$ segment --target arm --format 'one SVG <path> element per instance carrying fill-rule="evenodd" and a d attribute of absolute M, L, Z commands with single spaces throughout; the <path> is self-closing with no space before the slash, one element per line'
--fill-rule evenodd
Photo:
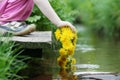
<path fill-rule="evenodd" d="M 69 26 L 74 32 L 76 31 L 75 27 L 70 23 L 66 21 L 62 21 L 58 16 L 54 10 L 51 6 L 48 0 L 34 0 L 34 1 L 43 14 L 54 24 L 59 27 L 65 26 Z"/>

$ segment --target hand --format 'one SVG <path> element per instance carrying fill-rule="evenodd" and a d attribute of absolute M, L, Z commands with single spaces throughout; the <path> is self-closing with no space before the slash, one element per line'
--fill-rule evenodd
<path fill-rule="evenodd" d="M 73 32 L 76 32 L 76 29 L 70 22 L 66 21 L 60 21 L 57 26 L 60 28 L 66 26 L 70 27 Z"/>

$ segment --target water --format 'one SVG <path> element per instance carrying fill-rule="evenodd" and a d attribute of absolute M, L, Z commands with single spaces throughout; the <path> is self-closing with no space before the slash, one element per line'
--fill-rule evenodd
<path fill-rule="evenodd" d="M 92 35 L 83 28 L 84 27 L 78 26 L 78 40 L 76 49 L 75 53 L 75 57 L 77 61 L 76 68 L 77 66 L 77 72 L 83 72 L 81 71 L 85 72 L 87 71 L 94 72 L 120 72 L 120 42 L 113 41 L 111 40 L 98 38 Z"/>
<path fill-rule="evenodd" d="M 112 40 L 106 39 L 108 38 L 104 39 L 99 37 L 96 37 L 94 36 L 83 27 L 81 26 L 77 26 L 78 34 L 78 39 L 76 47 L 74 56 L 76 59 L 77 63 L 75 64 L 76 68 L 76 72 L 75 70 L 74 75 L 78 75 L 78 79 L 77 80 L 120 80 L 120 76 L 118 74 L 120 71 L 120 61 L 119 63 L 120 59 L 120 42 Z M 58 76 L 57 79 L 54 80 L 60 80 L 62 79 L 58 79 Z M 76 79 L 69 79 L 71 80 L 75 80 Z M 117 74 L 118 76 L 115 75 Z M 68 78 L 67 80 L 69 80 Z"/>
<path fill-rule="evenodd" d="M 87 31 L 84 27 L 80 26 L 77 26 L 78 34 L 78 38 L 77 45 L 75 51 L 74 57 L 76 58 L 77 63 L 75 64 L 76 68 L 76 72 L 75 70 L 74 75 L 80 75 L 79 79 L 77 80 L 120 80 L 120 76 L 116 76 L 115 74 L 110 74 L 114 72 L 116 72 L 114 73 L 120 72 L 120 42 L 117 41 L 117 42 L 113 40 L 105 39 L 91 35 L 91 33 Z M 59 74 L 60 73 L 59 70 L 57 63 L 56 64 L 56 59 L 58 55 L 58 51 L 54 52 L 45 50 L 44 55 L 46 55 L 45 59 L 47 59 L 48 60 L 43 60 L 42 67 L 42 69 L 40 66 L 40 71 L 38 72 L 43 71 L 44 73 L 43 75 L 43 73 L 31 80 L 42 80 L 40 79 L 47 80 L 62 80 Z M 71 77 L 70 75 L 70 80 L 75 80 L 76 79 L 71 79 Z M 69 80 L 69 79 L 62 79 L 65 80 Z M 83 76 L 81 78 L 81 75 L 85 75 Z M 89 74 L 93 74 L 94 75 L 89 75 Z M 49 55 L 47 54 L 50 53 Z M 97 74 L 99 75 L 96 75 Z M 99 79 L 100 78 L 102 79 Z"/>
<path fill-rule="evenodd" d="M 90 32 L 88 32 L 85 28 L 81 26 L 77 26 L 78 34 L 78 38 L 76 47 L 74 56 L 76 59 L 77 63 L 75 64 L 76 68 L 76 72 L 75 70 L 74 75 L 78 75 L 78 79 L 77 80 L 120 80 L 120 76 L 115 76 L 117 75 L 112 73 L 115 73 L 120 72 L 120 48 L 119 50 L 120 46 L 120 42 L 117 41 L 117 42 L 113 40 L 105 39 L 98 37 L 93 36 Z M 63 79 L 59 79 L 58 75 L 57 78 L 55 75 L 55 80 L 61 80 Z M 76 79 L 69 79 L 71 80 L 75 80 Z M 67 80 L 69 80 L 68 78 Z"/>

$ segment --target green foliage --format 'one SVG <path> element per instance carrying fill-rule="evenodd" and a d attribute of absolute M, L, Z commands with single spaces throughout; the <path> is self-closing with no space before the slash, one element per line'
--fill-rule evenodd
<path fill-rule="evenodd" d="M 26 21 L 26 22 L 31 23 L 35 23 L 37 26 L 37 30 L 51 30 L 51 27 L 56 27 L 42 14 L 36 5 L 35 6 L 31 15 Z M 68 6 L 64 0 L 56 0 L 58 1 L 54 0 L 49 0 L 49 1 L 54 9 L 58 15 L 62 20 L 67 20 L 72 22 L 73 18 L 71 16 L 72 14 L 70 12 L 71 10 Z"/>
<path fill-rule="evenodd" d="M 80 14 L 85 25 L 89 26 L 90 29 L 94 32 L 100 35 L 110 37 L 119 37 L 120 35 L 120 22 L 119 24 L 120 16 L 120 11 L 119 9 L 120 5 L 120 1 L 116 0 L 118 1 L 114 0 L 83 0 L 85 1 L 81 0 L 80 0 L 80 4 L 79 6 L 80 10 Z"/>
<path fill-rule="evenodd" d="M 81 21 L 82 19 L 83 24 L 84 24 L 89 27 L 92 31 L 103 36 L 112 37 L 119 37 L 120 35 L 120 22 L 119 24 L 120 18 L 120 1 L 118 0 L 76 0 L 76 2 L 71 0 L 69 0 L 69 4 L 71 5 L 72 9 L 78 11 L 78 13 L 76 14 L 78 18 L 80 16 Z"/>
<path fill-rule="evenodd" d="M 9 39 L 4 39 L 4 41 L 5 42 L 0 42 L 0 80 L 19 80 L 23 77 L 18 76 L 17 73 L 17 72 L 23 68 L 27 67 L 26 66 L 25 64 L 22 60 L 16 59 L 18 58 L 18 54 L 15 53 L 17 53 L 19 49 L 18 48 L 13 50 L 13 47 L 15 47 L 14 44 L 14 42 L 10 42 Z M 2 40 L 3 39 L 1 36 L 0 40 Z"/>

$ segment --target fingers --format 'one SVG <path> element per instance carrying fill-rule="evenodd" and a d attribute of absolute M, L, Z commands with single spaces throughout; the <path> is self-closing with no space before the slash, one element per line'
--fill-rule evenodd
<path fill-rule="evenodd" d="M 73 32 L 75 33 L 76 32 L 76 28 L 69 22 L 65 21 L 61 21 L 63 22 L 59 23 L 58 27 L 60 28 L 66 26 L 70 27 Z"/>
<path fill-rule="evenodd" d="M 72 24 L 68 24 L 70 25 L 66 25 L 70 27 L 73 32 L 76 32 L 76 29 Z"/>

